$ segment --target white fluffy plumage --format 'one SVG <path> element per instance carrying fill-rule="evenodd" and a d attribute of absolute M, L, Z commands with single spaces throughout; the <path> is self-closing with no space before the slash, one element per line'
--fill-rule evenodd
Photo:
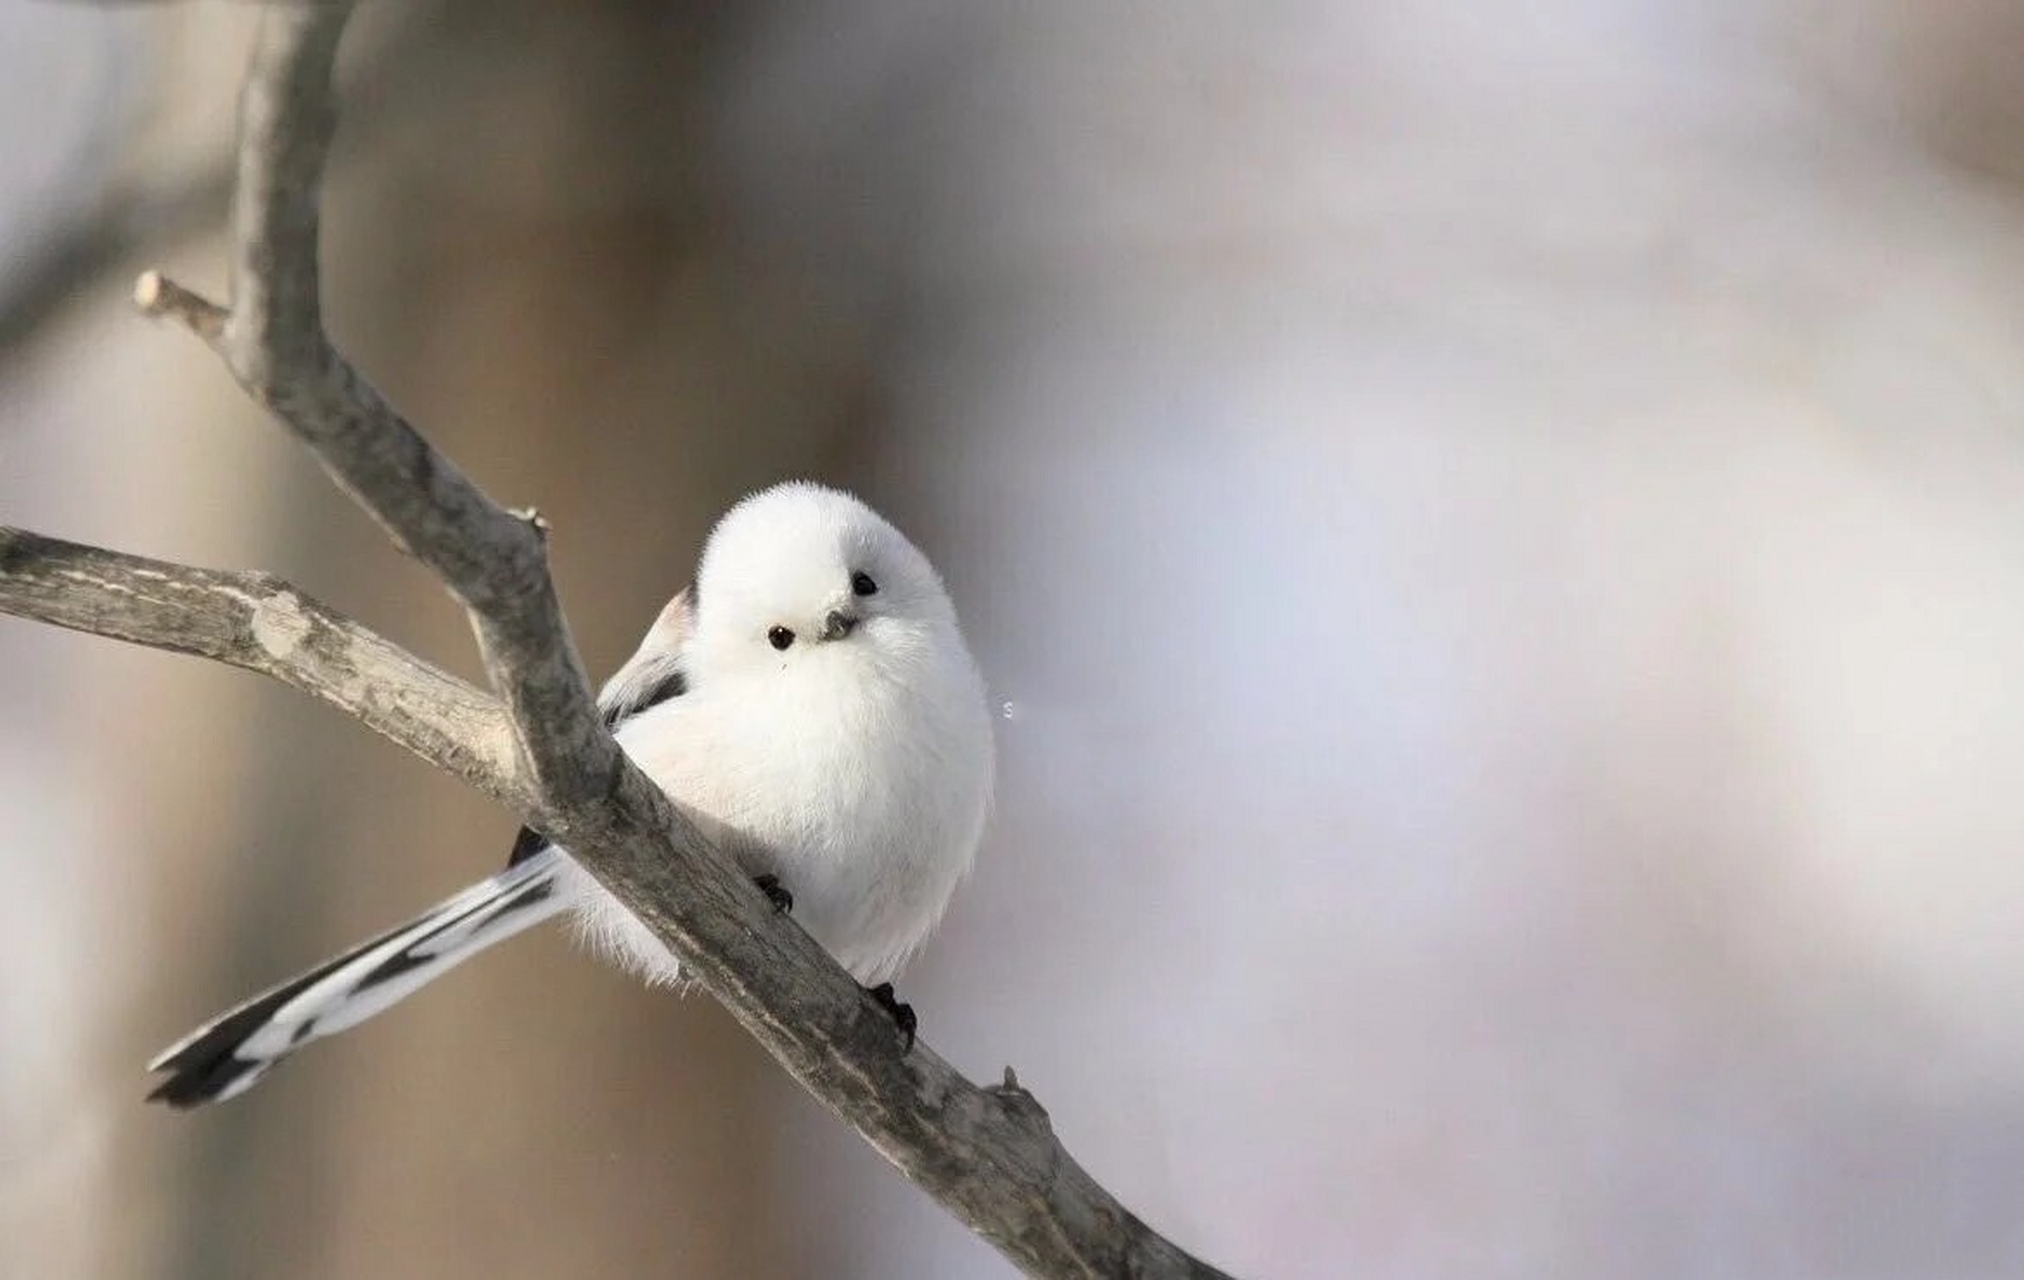
<path fill-rule="evenodd" d="M 986 818 L 992 768 L 991 727 L 985 691 L 941 581 L 928 560 L 898 531 L 855 498 L 810 483 L 772 488 L 745 500 L 723 518 L 709 542 L 699 573 L 692 631 L 681 645 L 689 690 L 621 722 L 616 738 L 641 767 L 756 876 L 772 874 L 793 894 L 795 919 L 864 984 L 887 981 L 931 932 L 972 860 Z M 675 962 L 635 919 L 571 862 L 561 880 L 589 935 L 620 961 L 651 978 L 673 979 Z M 847 635 L 821 639 L 836 613 L 856 620 Z M 777 627 L 794 636 L 782 650 L 768 638 Z M 860 574 L 876 589 L 859 596 L 851 584 Z"/>
<path fill-rule="evenodd" d="M 927 938 L 971 865 L 989 808 L 993 761 L 991 722 L 984 687 L 938 573 L 906 537 L 858 499 L 816 484 L 795 481 L 753 494 L 724 515 L 707 543 L 694 591 L 677 595 L 599 700 L 627 754 L 754 877 L 773 877 L 792 897 L 794 918 L 863 984 L 887 982 Z M 583 935 L 609 957 L 655 982 L 678 978 L 677 959 L 564 852 L 525 832 L 508 870 L 447 900 L 422 916 L 229 1011 L 162 1053 L 149 1068 L 169 1073 L 152 1096 L 173 1106 L 195 1106 L 241 1093 L 292 1050 L 376 1014 L 478 951 L 556 913 L 572 911 Z"/>

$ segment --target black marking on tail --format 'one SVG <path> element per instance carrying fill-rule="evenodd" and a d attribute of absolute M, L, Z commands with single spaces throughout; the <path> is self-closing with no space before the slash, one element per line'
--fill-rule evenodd
<path fill-rule="evenodd" d="M 414 944 L 388 957 L 355 984 L 349 994 L 359 994 L 413 970 L 436 962 L 441 957 L 434 953 L 423 953 L 422 948 L 450 926 L 466 926 L 472 933 L 502 918 L 548 898 L 555 892 L 552 880 L 545 878 L 531 881 L 519 890 L 484 907 L 477 913 L 455 917 L 417 938 Z"/>
<path fill-rule="evenodd" d="M 314 984 L 362 954 L 412 927 L 411 923 L 389 931 L 278 986 L 226 1014 L 204 1032 L 154 1069 L 169 1074 L 148 1094 L 148 1101 L 158 1101 L 177 1109 L 190 1109 L 212 1101 L 247 1074 L 270 1066 L 270 1059 L 236 1057 L 239 1047 L 270 1020 L 276 1011 Z M 312 1019 L 296 1029 L 296 1044 L 314 1031 Z"/>
<path fill-rule="evenodd" d="M 498 899 L 482 902 L 434 919 L 427 915 L 389 930 L 268 991 L 228 1013 L 153 1069 L 168 1074 L 147 1097 L 178 1109 L 190 1109 L 213 1101 L 250 1073 L 263 1072 L 316 1033 L 319 1019 L 308 1017 L 292 1029 L 288 1050 L 265 1055 L 240 1056 L 240 1048 L 270 1022 L 276 1012 L 311 986 L 400 935 L 421 930 L 411 944 L 380 963 L 343 993 L 348 998 L 441 958 L 420 949 L 448 929 L 476 921 L 476 929 L 550 898 L 556 889 L 550 876 L 538 875 Z"/>
<path fill-rule="evenodd" d="M 360 993 L 382 984 L 412 970 L 424 967 L 436 960 L 435 956 L 418 954 L 418 947 L 411 946 L 390 956 L 361 978 L 351 989 L 351 994 Z"/>

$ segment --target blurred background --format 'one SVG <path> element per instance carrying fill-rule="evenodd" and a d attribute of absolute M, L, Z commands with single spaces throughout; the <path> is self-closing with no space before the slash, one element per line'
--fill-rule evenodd
<path fill-rule="evenodd" d="M 998 815 L 977 872 L 903 987 L 934 1046 L 975 1077 L 1015 1064 L 1083 1163 L 1165 1232 L 1242 1275 L 1286 1277 L 2000 1277 L 2024 1271 L 2024 8 L 1991 0 L 1604 0 L 972 5 L 411 0 L 368 5 L 346 44 L 346 115 L 326 213 L 331 328 L 365 370 L 498 498 L 550 516 L 555 568 L 586 661 L 608 671 L 688 573 L 713 516 L 748 489 L 800 474 L 854 487 L 910 531 L 942 565 L 1005 712 Z M 221 1108 L 185 1117 L 142 1105 L 142 1061 L 205 1016 L 496 868 L 513 820 L 370 734 L 270 682 L 205 664 L 0 619 L 0 1274 L 28 1277 L 990 1276 L 1010 1270 L 805 1097 L 707 1000 L 644 991 L 548 931 L 514 943 Z M 145 265 L 221 291 L 227 148 L 251 5 L 90 6 L 12 2 L 0 18 L 0 520 L 160 557 L 273 570 L 452 669 L 476 674 L 462 620 L 181 332 L 137 320 L 124 296 Z"/>

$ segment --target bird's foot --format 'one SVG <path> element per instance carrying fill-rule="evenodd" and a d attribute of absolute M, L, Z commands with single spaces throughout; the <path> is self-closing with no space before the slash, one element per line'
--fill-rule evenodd
<path fill-rule="evenodd" d="M 794 898 L 791 892 L 783 886 L 777 876 L 770 874 L 755 876 L 752 882 L 765 894 L 777 914 L 791 912 L 794 904 Z"/>
<path fill-rule="evenodd" d="M 897 999 L 892 984 L 888 982 L 867 989 L 867 993 L 890 1015 L 902 1038 L 902 1053 L 910 1051 L 915 1041 L 918 1019 L 911 1006 Z"/>

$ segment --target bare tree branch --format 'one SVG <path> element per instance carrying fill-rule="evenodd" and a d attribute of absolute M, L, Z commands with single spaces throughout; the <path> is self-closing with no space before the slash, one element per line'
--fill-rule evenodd
<path fill-rule="evenodd" d="M 517 809 L 532 808 L 532 799 L 518 783 L 510 724 L 496 700 L 424 662 L 269 574 L 201 569 L 131 556 L 0 526 L 0 612 L 161 649 L 193 654 L 274 677 L 335 707 L 368 727 Z"/>
<path fill-rule="evenodd" d="M 0 610 L 266 670 L 333 703 L 505 801 L 577 857 L 653 931 L 787 1070 L 914 1181 L 1025 1271 L 1048 1276 L 1220 1276 L 1133 1216 L 1065 1152 L 1040 1105 L 1007 1073 L 1003 1084 L 980 1089 L 922 1044 L 903 1054 L 889 1016 L 805 934 L 771 905 L 622 754 L 600 723 L 548 574 L 540 520 L 501 509 L 426 441 L 335 351 L 322 326 L 317 258 L 319 181 L 336 115 L 329 73 L 350 3 L 275 4 L 267 11 L 242 97 L 232 304 L 222 310 L 157 275 L 137 290 L 145 310 L 183 322 L 219 352 L 243 385 L 313 450 L 334 479 L 446 585 L 467 610 L 503 709 L 469 705 L 477 695 L 268 578 L 167 567 L 10 532 L 0 544 Z M 291 619 L 318 643 L 270 643 L 280 617 Z M 497 755 L 502 718 L 513 745 L 510 769 Z"/>

